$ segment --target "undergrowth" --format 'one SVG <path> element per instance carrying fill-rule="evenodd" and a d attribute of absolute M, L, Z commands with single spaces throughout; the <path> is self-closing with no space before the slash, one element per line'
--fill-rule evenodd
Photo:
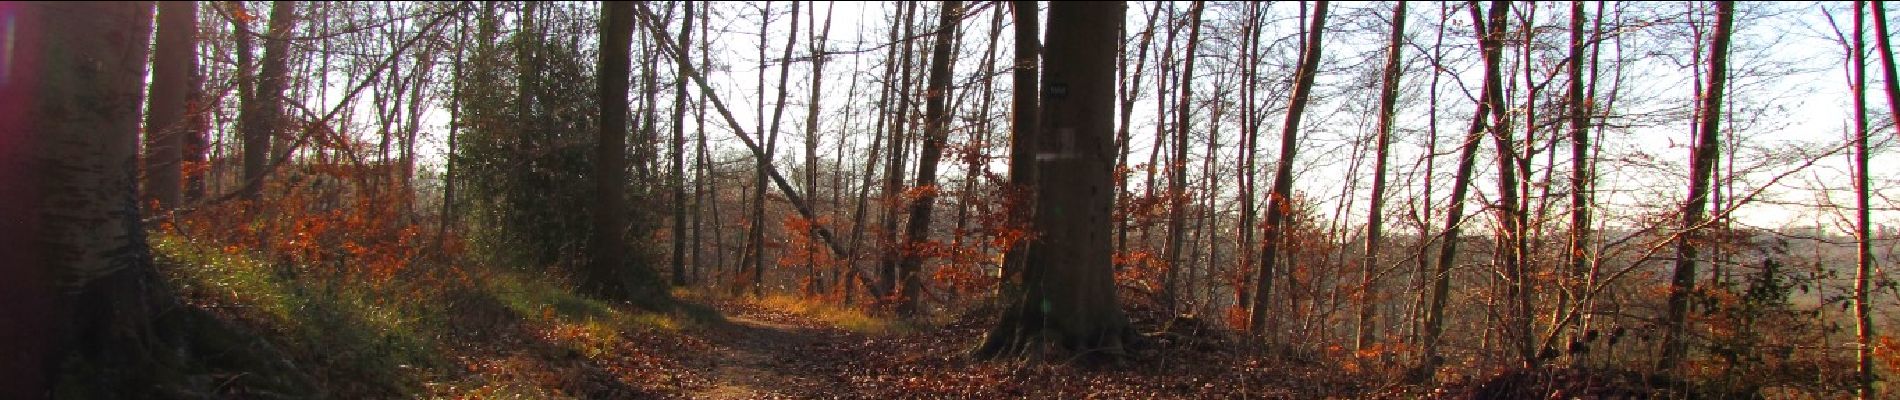
<path fill-rule="evenodd" d="M 687 382 L 667 371 L 679 371 L 678 361 L 664 357 L 704 345 L 676 332 L 715 321 L 718 314 L 702 307 L 680 307 L 659 312 L 638 310 L 577 295 L 559 278 L 509 268 L 443 265 L 408 269 L 402 278 L 370 282 L 285 262 L 273 262 L 270 254 L 169 234 L 156 234 L 151 243 L 161 270 L 184 302 L 278 348 L 323 391 L 312 397 L 360 398 L 406 397 L 505 398 L 620 397 L 676 390 Z M 238 384 L 221 386 L 219 396 L 256 395 L 250 388 Z"/>

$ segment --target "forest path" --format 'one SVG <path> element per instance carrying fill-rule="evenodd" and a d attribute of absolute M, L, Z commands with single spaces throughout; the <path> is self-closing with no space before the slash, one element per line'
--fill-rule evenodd
<path fill-rule="evenodd" d="M 818 367 L 836 362 L 818 356 L 849 341 L 855 335 L 802 316 L 722 303 L 720 310 L 726 314 L 726 323 L 709 329 L 704 337 L 712 345 L 708 353 L 701 355 L 709 366 L 707 374 L 712 386 L 688 395 L 693 398 L 709 399 L 813 398 L 825 393 L 831 384 L 824 375 L 808 373 Z"/>

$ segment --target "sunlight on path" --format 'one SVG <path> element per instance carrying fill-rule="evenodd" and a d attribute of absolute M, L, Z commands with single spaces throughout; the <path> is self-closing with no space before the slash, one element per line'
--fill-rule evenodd
<path fill-rule="evenodd" d="M 709 374 L 713 382 L 712 388 L 690 395 L 694 398 L 717 399 L 801 398 L 808 397 L 795 392 L 798 388 L 806 386 L 798 383 L 801 378 L 786 372 L 799 370 L 794 363 L 787 362 L 799 356 L 800 350 L 816 340 L 816 335 L 804 328 L 752 318 L 745 315 L 731 315 L 729 319 L 730 326 L 720 327 L 708 337 L 715 343 L 711 354 L 706 355 L 712 359 L 713 367 Z"/>

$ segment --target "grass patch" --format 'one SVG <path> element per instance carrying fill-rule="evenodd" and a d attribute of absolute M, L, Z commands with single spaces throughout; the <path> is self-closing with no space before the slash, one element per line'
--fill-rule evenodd
<path fill-rule="evenodd" d="M 717 313 L 703 307 L 685 307 L 663 312 L 644 311 L 578 295 L 564 282 L 538 274 L 504 268 L 435 266 L 413 269 L 432 272 L 378 282 L 329 273 L 317 267 L 279 264 L 266 254 L 161 232 L 150 239 L 160 270 L 182 301 L 280 349 L 301 372 L 309 374 L 326 397 L 351 398 L 428 397 L 469 398 L 507 397 L 536 398 L 587 397 L 646 392 L 640 367 L 611 367 L 611 361 L 641 347 L 630 342 L 629 332 L 645 332 L 642 337 L 664 336 L 717 318 Z M 603 379 L 621 386 L 601 389 Z"/>
<path fill-rule="evenodd" d="M 904 321 L 876 316 L 855 307 L 843 306 L 820 300 L 782 294 L 773 294 L 760 298 L 750 298 L 748 302 L 766 309 L 804 316 L 816 320 L 828 323 L 844 330 L 867 334 L 881 335 L 904 334 L 916 332 L 916 326 Z"/>

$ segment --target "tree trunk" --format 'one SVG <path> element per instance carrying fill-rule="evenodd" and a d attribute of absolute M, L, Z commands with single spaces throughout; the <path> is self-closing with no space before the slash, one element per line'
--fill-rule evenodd
<path fill-rule="evenodd" d="M 713 92 L 712 88 L 703 74 L 691 65 L 691 60 L 678 53 L 678 46 L 655 27 L 652 33 L 665 53 L 673 53 L 675 62 L 686 65 L 685 70 L 707 100 L 711 102 L 715 110 L 745 147 L 758 159 L 765 159 L 765 150 L 744 131 L 743 127 L 733 115 L 731 109 Z M 806 201 L 771 164 L 767 162 L 761 166 L 763 170 L 800 216 L 809 219 L 815 218 L 814 212 Z M 821 225 L 816 227 L 818 237 L 834 255 L 847 254 L 846 250 L 828 229 Z M 650 21 L 658 19 L 642 4 L 636 3 L 637 17 Z"/>
<path fill-rule="evenodd" d="M 1681 211 L 1681 229 L 1676 244 L 1677 256 L 1668 296 L 1661 355 L 1658 361 L 1658 370 L 1671 371 L 1684 356 L 1688 347 L 1684 335 L 1689 303 L 1697 276 L 1695 259 L 1698 253 L 1699 231 L 1704 222 L 1714 161 L 1719 154 L 1718 138 L 1723 94 L 1726 83 L 1728 49 L 1735 5 L 1730 1 L 1719 1 L 1717 5 L 1717 20 L 1710 51 L 1709 78 L 1700 107 L 1696 145 L 1691 155 L 1691 174 L 1687 196 Z"/>
<path fill-rule="evenodd" d="M 1122 218 L 1117 218 L 1115 247 L 1117 254 L 1126 254 L 1128 230 L 1131 224 L 1126 219 L 1133 214 L 1129 208 L 1129 198 L 1131 194 L 1127 189 L 1127 160 L 1129 152 L 1130 123 L 1136 99 L 1139 95 L 1148 53 L 1159 13 L 1150 13 L 1136 49 L 1133 71 L 1128 70 L 1125 40 L 1118 57 L 1118 83 L 1121 87 L 1119 112 L 1120 120 L 1117 130 L 1116 149 L 1117 154 L 1116 173 L 1116 210 L 1122 214 Z"/>
<path fill-rule="evenodd" d="M 294 22 L 294 2 L 281 0 L 273 2 L 268 32 L 265 36 L 264 52 L 253 92 L 243 100 L 244 108 L 240 117 L 239 128 L 244 137 L 243 156 L 244 183 L 242 187 L 244 199 L 254 201 L 258 200 L 262 190 L 273 139 L 275 138 L 282 112 L 282 100 L 288 53 L 288 37 Z M 249 30 L 240 26 L 238 34 L 240 40 L 240 65 L 248 56 Z"/>
<path fill-rule="evenodd" d="M 130 398 L 144 396 L 184 361 L 175 349 L 166 348 L 179 338 L 161 330 L 159 318 L 177 306 L 155 271 L 140 220 L 137 190 L 138 122 L 153 15 L 152 2 L 37 2 L 6 5 L 14 63 L 9 66 L 9 84 L 0 84 L 0 177 L 14 195 L 0 196 L 0 219 L 9 223 L 0 233 L 0 327 L 0 354 L 9 354 L 0 376 L 0 398 Z"/>
<path fill-rule="evenodd" d="M 1406 2 L 1397 2 L 1393 8 L 1392 27 L 1388 42 L 1383 70 L 1374 153 L 1375 158 L 1364 251 L 1361 262 L 1362 276 L 1360 287 L 1361 296 L 1355 344 L 1355 349 L 1364 349 L 1373 338 L 1377 329 L 1374 325 L 1377 272 L 1381 265 L 1379 254 L 1383 237 L 1384 199 L 1386 195 L 1386 174 L 1391 133 L 1393 129 L 1402 65 L 1401 51 L 1404 39 Z"/>
<path fill-rule="evenodd" d="M 1869 188 L 1868 121 L 1866 106 L 1866 69 L 1864 32 L 1865 1 L 1855 0 L 1854 21 L 1852 44 L 1853 112 L 1855 121 L 1853 161 L 1853 174 L 1856 203 L 1857 264 L 1854 289 L 1854 307 L 1857 343 L 1857 394 L 1859 399 L 1866 400 L 1876 398 L 1874 361 L 1875 329 L 1870 311 L 1869 294 L 1875 259 L 1872 247 L 1875 234 L 1870 216 Z"/>
<path fill-rule="evenodd" d="M 674 134 L 672 145 L 673 161 L 671 183 L 673 204 L 672 255 L 672 277 L 671 282 L 673 286 L 683 286 L 687 284 L 687 272 L 685 267 L 686 241 L 687 228 L 686 223 L 686 204 L 684 183 L 686 150 L 685 145 L 685 112 L 688 96 L 687 97 L 685 72 L 680 71 L 675 84 L 675 98 L 673 110 Z M 684 3 L 685 15 L 679 34 L 678 42 L 682 49 L 689 47 L 694 19 L 693 3 L 689 0 Z"/>
<path fill-rule="evenodd" d="M 1118 33 L 1125 14 L 1125 3 L 1055 2 L 1050 4 L 1049 31 L 1040 132 L 1051 133 L 1037 136 L 1038 179 L 1035 224 L 1040 235 L 1030 246 L 1024 272 L 1024 291 L 1007 300 L 1008 308 L 976 352 L 981 357 L 1017 356 L 1045 344 L 1069 352 L 1097 356 L 1120 357 L 1124 343 L 1133 336 L 1116 298 L 1111 255 L 1114 149 L 1114 61 Z"/>
<path fill-rule="evenodd" d="M 1242 154 L 1237 166 L 1241 218 L 1238 228 L 1241 238 L 1237 242 L 1238 264 L 1233 278 L 1235 311 L 1246 311 L 1251 299 L 1249 288 L 1253 268 L 1256 218 L 1257 209 L 1255 205 L 1257 146 L 1259 140 L 1258 87 L 1258 67 L 1262 15 L 1262 4 L 1248 3 L 1242 50 L 1244 63 L 1242 67 L 1241 88 L 1241 104 Z"/>
<path fill-rule="evenodd" d="M 1884 1 L 1875 0 L 1870 4 L 1876 40 L 1876 48 L 1881 58 L 1881 65 L 1883 70 L 1885 90 L 1890 108 L 1897 125 L 1900 126 L 1900 72 L 1896 72 L 1896 60 L 1893 53 L 1892 38 L 1888 29 L 1884 7 Z"/>
<path fill-rule="evenodd" d="M 1010 146 L 1008 196 L 1007 212 L 1010 229 L 1027 230 L 1036 211 L 1034 190 L 1037 183 L 1037 164 L 1035 157 L 1039 110 L 1038 105 L 1040 44 L 1038 3 L 1034 1 L 1014 1 L 1010 3 L 1014 28 L 1015 51 L 1014 69 L 1012 73 L 1011 135 Z M 1021 273 L 1026 268 L 1028 247 L 1032 237 L 1013 241 L 1005 251 L 998 295 L 1008 296 L 1022 288 Z"/>
<path fill-rule="evenodd" d="M 1317 2 L 1303 42 L 1301 61 L 1283 129 L 1279 162 L 1276 168 L 1274 183 L 1268 195 L 1267 212 L 1264 223 L 1260 259 L 1259 288 L 1255 292 L 1254 302 L 1249 321 L 1249 332 L 1257 336 L 1267 337 L 1266 326 L 1268 306 L 1270 299 L 1270 282 L 1284 233 L 1284 224 L 1291 205 L 1292 169 L 1296 156 L 1300 121 L 1309 99 L 1319 62 L 1323 55 L 1322 44 L 1328 6 L 1328 2 L 1323 0 Z"/>
<path fill-rule="evenodd" d="M 897 307 L 898 315 L 913 316 L 918 312 L 918 303 L 922 294 L 923 282 L 920 273 L 929 239 L 929 226 L 932 219 L 932 211 L 938 194 L 936 170 L 942 155 L 943 144 L 948 134 L 950 118 L 945 102 L 949 94 L 952 70 L 950 63 L 954 35 L 962 12 L 960 1 L 949 0 L 942 3 L 939 13 L 940 19 L 934 35 L 930 74 L 926 96 L 926 130 L 920 150 L 920 156 L 915 186 L 919 196 L 910 204 L 904 244 L 900 247 L 901 261 L 898 267 L 898 273 L 904 285 L 899 295 L 900 302 Z"/>
<path fill-rule="evenodd" d="M 794 33 L 786 36 L 787 41 L 781 57 L 776 100 L 773 106 L 771 121 L 764 139 L 766 143 L 763 156 L 758 159 L 761 166 L 769 164 L 775 151 L 786 100 L 789 94 L 788 85 L 791 56 L 796 44 L 796 34 L 798 29 L 800 2 L 792 1 L 790 13 L 791 19 L 788 31 Z M 753 231 L 753 239 L 756 253 L 753 258 L 752 291 L 755 296 L 763 294 L 763 286 L 765 275 L 765 255 L 766 249 L 764 232 L 769 223 L 766 217 L 765 197 L 767 176 L 762 172 L 765 168 L 761 167 L 758 176 L 759 189 L 754 192 L 755 225 Z"/>
<path fill-rule="evenodd" d="M 812 79 L 809 85 L 810 95 L 807 106 L 805 141 L 806 191 L 816 197 L 818 192 L 819 159 L 816 147 L 821 139 L 819 118 L 824 67 L 828 57 L 825 53 L 825 39 L 829 34 L 833 7 L 827 7 L 827 14 L 821 34 L 816 22 L 816 5 L 808 11 L 811 22 L 808 26 L 808 46 L 812 54 Z M 804 240 L 808 282 L 804 288 L 807 295 L 822 291 L 823 283 L 822 277 L 816 270 L 815 257 L 818 250 L 812 240 Z M 815 235 L 815 230 L 808 230 L 803 233 L 809 236 Z M 812 220 L 807 223 L 818 224 L 822 221 Z"/>
<path fill-rule="evenodd" d="M 1438 352 L 1444 323 L 1444 309 L 1448 300 L 1450 265 L 1456 261 L 1457 249 L 1461 239 L 1464 203 L 1471 181 L 1480 142 L 1487 127 L 1487 120 L 1498 105 L 1490 100 L 1478 101 L 1463 145 L 1458 166 L 1454 174 L 1451 197 L 1447 201 L 1448 206 L 1444 228 L 1441 234 L 1443 239 L 1431 279 L 1433 283 L 1425 320 L 1422 363 L 1412 374 L 1415 381 L 1427 381 L 1433 378 L 1443 361 Z M 1485 99 L 1493 98 L 1488 93 L 1501 90 L 1501 75 L 1495 70 L 1501 50 L 1499 46 L 1483 45 L 1482 50 L 1487 70 L 1481 90 Z M 1483 32 L 1484 15 L 1474 6 L 1471 17 L 1481 36 Z M 1504 5 L 1493 4 L 1493 21 L 1501 21 Z M 1506 153 L 1500 157 L 1511 157 Z"/>
<path fill-rule="evenodd" d="M 1174 142 L 1174 155 L 1169 165 L 1170 177 L 1169 194 L 1169 216 L 1168 227 L 1169 233 L 1164 250 L 1165 270 L 1162 299 L 1166 308 L 1172 313 L 1178 298 L 1180 268 L 1188 261 L 1181 258 L 1181 249 L 1185 232 L 1186 208 L 1189 207 L 1186 170 L 1193 101 L 1193 81 L 1204 3 L 1197 0 L 1190 5 L 1189 18 L 1189 31 L 1183 69 L 1178 80 L 1180 95 L 1177 103 Z"/>
<path fill-rule="evenodd" d="M 156 209 L 146 211 L 153 214 L 165 212 L 179 205 L 182 195 L 182 144 L 191 127 L 187 117 L 196 57 L 197 5 L 196 1 L 167 1 L 160 3 L 156 39 L 153 51 L 149 104 L 146 111 L 145 130 L 146 137 L 144 162 L 145 186 L 149 199 L 155 201 Z"/>
<path fill-rule="evenodd" d="M 1571 31 L 1569 54 L 1567 99 L 1571 148 L 1570 229 L 1565 257 L 1568 270 L 1562 274 L 1570 283 L 1567 288 L 1559 291 L 1557 325 L 1546 342 L 1552 342 L 1574 323 L 1577 315 L 1587 305 L 1580 303 L 1572 304 L 1571 292 L 1586 289 L 1576 284 L 1584 281 L 1590 258 L 1592 224 L 1588 194 L 1594 181 L 1589 156 L 1590 140 L 1589 121 L 1595 94 L 1585 92 L 1583 69 L 1586 44 L 1584 33 L 1585 14 L 1583 0 L 1572 0 Z"/>
<path fill-rule="evenodd" d="M 630 107 L 628 98 L 633 24 L 629 2 L 610 1 L 603 4 L 603 25 L 601 29 L 598 88 L 598 96 L 601 106 L 600 124 L 595 163 L 596 201 L 590 263 L 584 288 L 596 295 L 618 298 L 634 298 L 631 289 L 636 287 L 620 272 L 628 266 L 622 261 L 627 249 L 624 236 L 625 214 L 622 202 L 625 189 L 626 143 L 629 127 L 627 119 Z"/>
<path fill-rule="evenodd" d="M 1530 289 L 1525 265 L 1524 218 L 1519 196 L 1518 168 L 1514 139 L 1506 120 L 1506 112 L 1492 112 L 1490 129 L 1497 156 L 1499 198 L 1497 208 L 1500 224 L 1496 234 L 1506 287 L 1506 313 L 1503 318 L 1502 331 L 1505 343 L 1513 347 L 1522 367 L 1529 368 L 1537 364 L 1536 354 L 1531 337 Z M 1488 23 L 1478 23 L 1477 7 L 1472 7 L 1474 23 L 1484 59 L 1486 79 L 1502 82 L 1501 59 L 1502 46 L 1506 33 L 1505 22 L 1511 6 L 1509 1 L 1498 0 L 1492 2 Z M 1484 101 L 1492 104 L 1492 110 L 1502 110 L 1508 107 L 1501 85 L 1484 87 Z"/>
<path fill-rule="evenodd" d="M 906 134 L 910 113 L 912 41 L 914 37 L 914 21 L 916 14 L 916 2 L 907 3 L 901 23 L 904 28 L 902 50 L 897 62 L 900 84 L 891 98 L 898 103 L 896 112 L 890 121 L 892 125 L 885 170 L 885 180 L 882 195 L 887 200 L 882 222 L 883 248 L 880 258 L 877 284 L 874 291 L 882 298 L 895 292 L 899 276 L 898 267 L 901 249 L 897 241 L 898 218 L 897 211 L 904 202 L 903 187 L 904 149 L 909 140 Z"/>

